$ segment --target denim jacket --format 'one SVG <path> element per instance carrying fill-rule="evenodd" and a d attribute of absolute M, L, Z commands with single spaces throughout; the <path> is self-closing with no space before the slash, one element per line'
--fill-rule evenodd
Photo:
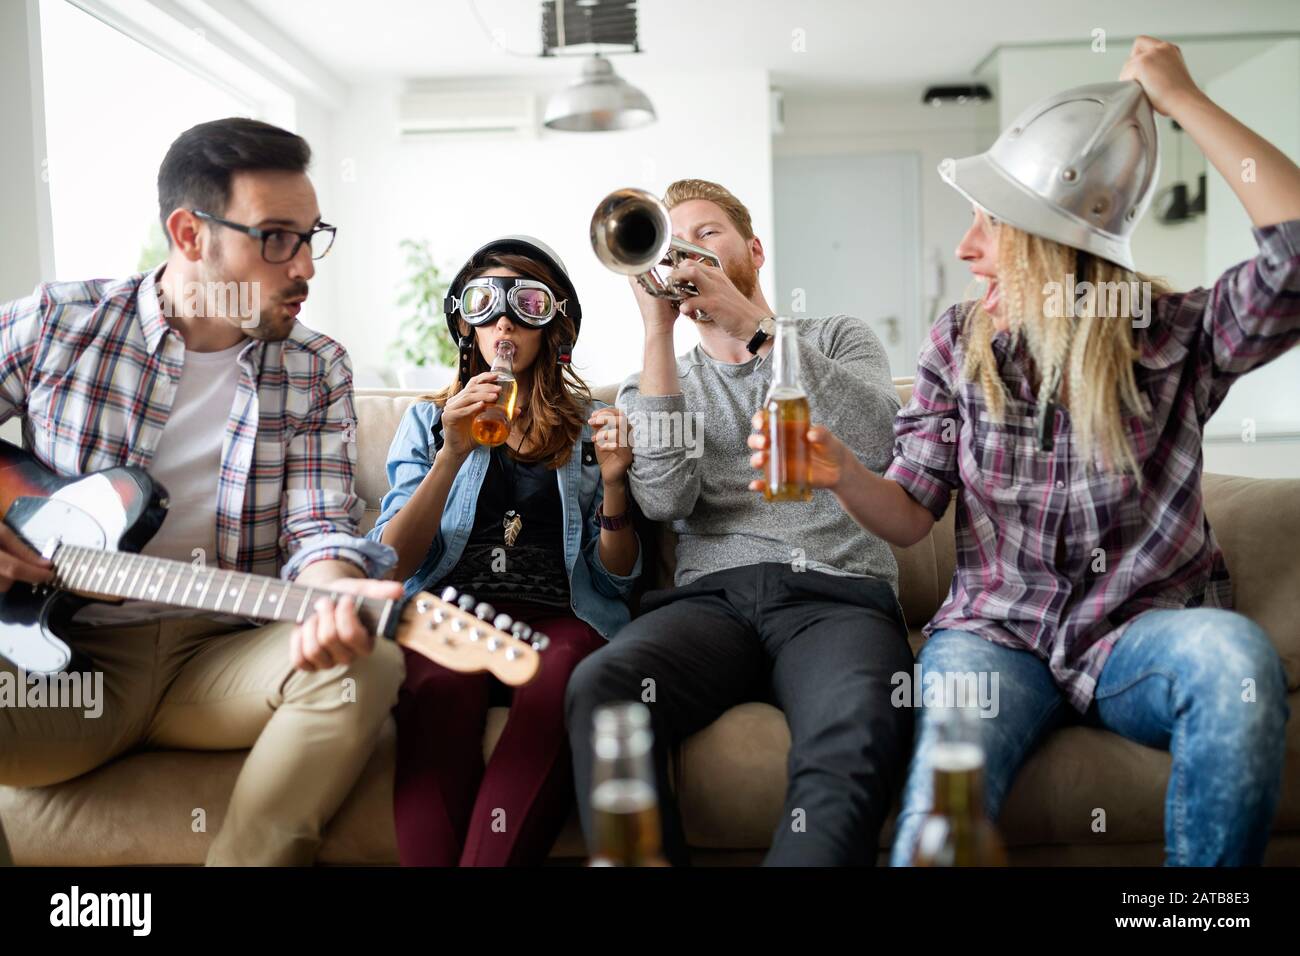
<path fill-rule="evenodd" d="M 628 576 L 616 575 L 603 566 L 598 552 L 600 530 L 596 513 L 604 494 L 600 471 L 591 443 L 591 427 L 586 424 L 566 464 L 556 471 L 562 505 L 564 533 L 564 557 L 568 572 L 572 612 L 608 639 L 630 620 L 626 599 L 643 566 L 640 541 L 634 566 Z M 470 453 L 452 482 L 439 529 L 422 564 L 404 584 L 406 597 L 435 587 L 457 564 L 472 532 L 479 493 L 490 462 L 490 448 L 479 445 Z M 436 454 L 433 426 L 440 421 L 442 409 L 432 402 L 416 401 L 405 412 L 391 444 L 386 467 L 390 489 L 381 502 L 381 514 L 368 537 L 380 541 L 383 528 L 408 501 L 431 468 Z M 593 402 L 591 412 L 606 405 Z"/>

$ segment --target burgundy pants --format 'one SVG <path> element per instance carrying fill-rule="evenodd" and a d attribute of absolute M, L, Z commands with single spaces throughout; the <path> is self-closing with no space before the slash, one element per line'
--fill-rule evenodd
<path fill-rule="evenodd" d="M 487 711 L 501 685 L 489 673 L 459 674 L 405 648 L 407 675 L 396 706 L 397 742 L 394 806 L 399 861 L 407 866 L 481 866 L 536 865 L 544 861 L 573 807 L 573 781 L 570 750 L 564 724 L 564 698 L 569 676 L 580 661 L 606 642 L 588 624 L 569 615 L 548 618 L 526 617 L 531 626 L 551 638 L 537 675 L 529 684 L 514 689 L 507 724 L 488 763 L 483 762 L 483 739 Z"/>

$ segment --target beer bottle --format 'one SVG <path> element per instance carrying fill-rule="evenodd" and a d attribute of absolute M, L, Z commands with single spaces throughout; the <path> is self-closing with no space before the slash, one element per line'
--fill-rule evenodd
<path fill-rule="evenodd" d="M 653 738 L 648 707 L 638 702 L 619 702 L 598 707 L 593 716 L 594 729 L 593 746 L 595 754 L 592 799 L 595 847 L 589 866 L 667 866 L 661 852 L 661 831 L 651 753 Z"/>
<path fill-rule="evenodd" d="M 810 421 L 810 405 L 800 380 L 797 328 L 794 318 L 784 317 L 778 319 L 773 354 L 774 367 L 772 384 L 765 399 L 764 412 L 764 426 L 768 440 L 765 498 L 770 501 L 806 501 L 812 498 L 811 473 L 811 452 L 807 437 Z"/>
<path fill-rule="evenodd" d="M 938 722 L 938 737 L 933 747 L 933 809 L 921 825 L 912 860 L 914 866 L 946 867 L 963 866 L 1003 866 L 1007 864 L 1004 846 L 995 829 L 983 812 L 983 787 L 984 749 L 980 739 L 979 716 L 975 707 L 942 707 L 930 718 Z"/>
<path fill-rule="evenodd" d="M 492 370 L 497 373 L 496 384 L 502 388 L 495 403 L 484 408 L 475 418 L 471 426 L 471 434 L 475 441 L 485 446 L 496 446 L 505 442 L 509 436 L 511 419 L 515 416 L 518 391 L 518 383 L 513 372 L 513 362 L 515 354 L 515 345 L 506 339 L 497 343 Z"/>

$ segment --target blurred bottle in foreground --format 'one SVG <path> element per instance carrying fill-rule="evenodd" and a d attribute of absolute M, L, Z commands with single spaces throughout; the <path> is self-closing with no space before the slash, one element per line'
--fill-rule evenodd
<path fill-rule="evenodd" d="M 972 866 L 1003 866 L 1007 864 L 1004 846 L 993 825 L 986 817 L 983 807 L 985 753 L 981 742 L 978 709 L 971 707 L 940 707 L 928 718 L 937 722 L 938 739 L 933 746 L 933 808 L 921 826 L 912 859 L 913 865 L 935 867 Z"/>
<path fill-rule="evenodd" d="M 661 851 L 661 832 L 652 759 L 653 734 L 648 707 L 638 702 L 621 702 L 596 708 L 593 717 L 594 728 L 593 745 L 595 754 L 592 800 L 595 836 L 595 849 L 589 866 L 667 866 Z"/>

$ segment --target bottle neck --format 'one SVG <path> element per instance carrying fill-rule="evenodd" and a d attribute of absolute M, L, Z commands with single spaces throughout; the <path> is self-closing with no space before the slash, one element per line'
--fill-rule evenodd
<path fill-rule="evenodd" d="M 791 394 L 804 394 L 801 381 L 799 354 L 795 322 L 791 319 L 782 318 L 778 320 L 772 355 L 773 367 L 772 389 Z"/>

